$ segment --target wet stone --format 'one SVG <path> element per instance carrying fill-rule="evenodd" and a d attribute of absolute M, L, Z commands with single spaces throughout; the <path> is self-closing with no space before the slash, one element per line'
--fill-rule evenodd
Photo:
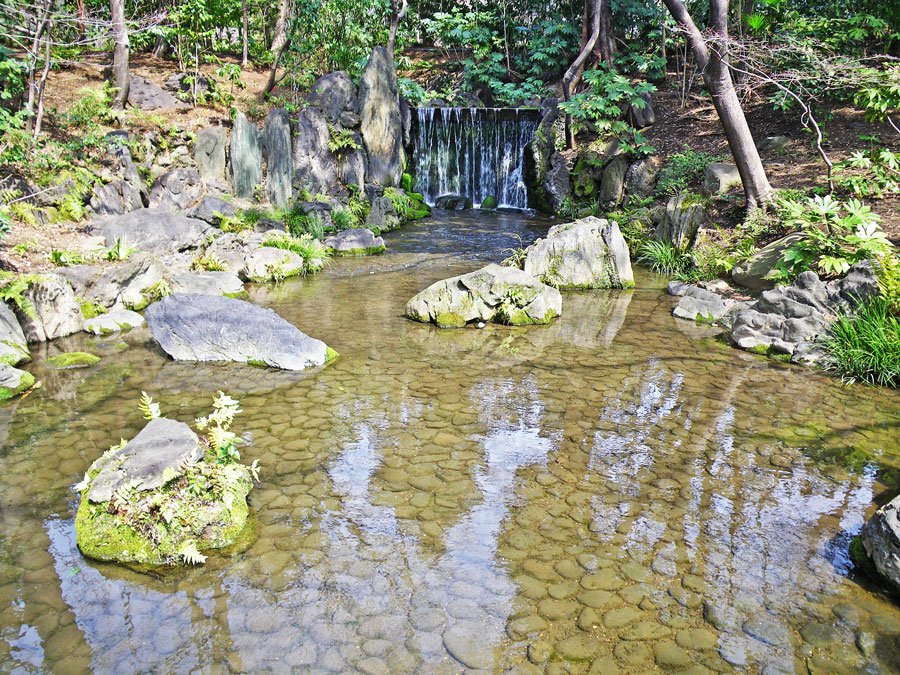
<path fill-rule="evenodd" d="M 662 668 L 667 670 L 682 669 L 691 665 L 692 661 L 687 652 L 686 652 L 674 642 L 670 641 L 663 641 L 653 645 L 653 652 L 656 663 Z"/>
<path fill-rule="evenodd" d="M 552 645 L 544 641 L 539 641 L 529 645 L 527 649 L 527 657 L 530 662 L 537 665 L 543 665 L 550 657 L 553 650 Z"/>
<path fill-rule="evenodd" d="M 788 639 L 787 627 L 772 616 L 765 614 L 757 614 L 743 623 L 742 628 L 746 634 L 766 644 L 775 646 L 787 643 Z"/>
<path fill-rule="evenodd" d="M 518 575 L 514 580 L 519 587 L 523 595 L 527 598 L 535 600 L 541 599 L 547 595 L 547 588 L 543 583 L 527 575 Z"/>
<path fill-rule="evenodd" d="M 800 633 L 804 641 L 815 647 L 824 647 L 833 643 L 838 637 L 838 633 L 832 625 L 818 622 L 809 622 L 801 628 Z"/>
<path fill-rule="evenodd" d="M 862 617 L 862 612 L 856 605 L 849 603 L 837 603 L 832 609 L 833 614 L 843 622 L 854 627 L 859 625 Z"/>
<path fill-rule="evenodd" d="M 538 615 L 531 615 L 529 616 L 520 618 L 512 621 L 508 624 L 507 631 L 512 638 L 516 639 L 545 630 L 548 626 L 548 622 Z"/>
<path fill-rule="evenodd" d="M 448 652 L 457 660 L 467 667 L 477 669 L 491 669 L 494 663 L 493 651 L 484 644 L 484 635 L 490 635 L 489 627 L 478 623 L 460 622 L 448 628 L 443 635 L 444 644 Z"/>
<path fill-rule="evenodd" d="M 861 630 L 856 636 L 855 642 L 856 646 L 860 653 L 867 657 L 874 655 L 876 646 L 876 640 L 872 634 Z"/>
<path fill-rule="evenodd" d="M 620 628 L 636 621 L 645 615 L 640 610 L 629 607 L 614 609 L 605 612 L 603 616 L 603 625 L 608 628 L 613 629 Z"/>
<path fill-rule="evenodd" d="M 871 618 L 872 625 L 875 630 L 882 633 L 889 633 L 891 634 L 900 633 L 900 621 L 893 617 L 886 615 L 873 615 Z"/>
<path fill-rule="evenodd" d="M 714 633 L 705 629 L 700 628 L 689 630 L 681 630 L 676 635 L 676 643 L 683 648 L 691 650 L 711 650 L 716 648 L 718 644 L 718 636 Z"/>
<path fill-rule="evenodd" d="M 556 650 L 559 655 L 566 659 L 576 661 L 585 661 L 591 658 L 598 650 L 599 644 L 596 638 L 587 634 L 579 633 L 557 643 Z"/>
<path fill-rule="evenodd" d="M 669 635 L 671 631 L 666 627 L 658 623 L 651 621 L 642 621 L 627 628 L 618 634 L 622 639 L 631 641 L 652 640 L 656 640 Z"/>
<path fill-rule="evenodd" d="M 582 577 L 585 571 L 571 559 L 564 559 L 556 564 L 554 567 L 555 571 L 562 577 L 569 580 L 578 579 Z"/>
<path fill-rule="evenodd" d="M 623 587 L 625 583 L 617 574 L 615 569 L 610 568 L 601 570 L 593 574 L 583 577 L 580 583 L 587 590 L 606 590 L 608 591 L 617 590 Z"/>
<path fill-rule="evenodd" d="M 599 626 L 603 622 L 598 611 L 590 607 L 585 607 L 580 613 L 576 625 L 582 630 L 588 632 Z"/>
<path fill-rule="evenodd" d="M 538 611 L 541 616 L 550 621 L 557 621 L 574 615 L 578 610 L 579 606 L 577 602 L 566 600 L 562 600 L 544 599 L 538 605 Z"/>
<path fill-rule="evenodd" d="M 550 585 L 546 590 L 552 599 L 565 599 L 577 593 L 578 587 L 574 581 L 568 581 Z"/>
<path fill-rule="evenodd" d="M 614 593 L 608 591 L 598 590 L 584 591 L 578 594 L 577 598 L 579 602 L 589 607 L 600 609 L 607 608 L 611 606 L 621 605 L 622 601 L 620 597 Z"/>

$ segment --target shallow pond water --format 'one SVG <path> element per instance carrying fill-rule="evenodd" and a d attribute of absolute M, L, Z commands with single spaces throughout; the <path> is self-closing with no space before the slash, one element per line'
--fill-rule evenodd
<path fill-rule="evenodd" d="M 845 547 L 874 506 L 897 492 L 899 397 L 895 392 L 841 384 L 821 374 L 754 357 L 717 343 L 714 330 L 674 319 L 660 278 L 638 270 L 638 291 L 565 293 L 562 317 L 547 327 L 441 330 L 402 318 L 407 299 L 435 280 L 474 269 L 546 231 L 547 220 L 500 216 L 440 216 L 387 235 L 390 252 L 380 257 L 336 261 L 319 277 L 251 288 L 251 296 L 343 354 L 327 368 L 296 374 L 237 365 L 175 364 L 159 352 L 145 330 L 98 341 L 81 335 L 37 350 L 31 368 L 44 387 L 0 411 L 0 669 L 6 671 L 113 672 L 460 672 L 468 667 L 496 672 L 646 672 L 661 668 L 694 672 L 894 672 L 900 669 L 900 610 L 849 567 Z M 154 394 L 165 414 L 188 422 L 206 410 L 217 388 L 242 400 L 235 428 L 246 439 L 243 460 L 260 459 L 262 483 L 250 494 L 259 537 L 249 549 L 231 558 L 212 554 L 207 565 L 158 578 L 84 560 L 75 547 L 73 486 L 105 448 L 136 433 L 144 423 L 136 405 L 142 389 Z M 47 355 L 77 347 L 104 357 L 87 371 L 51 371 L 40 364 Z"/>

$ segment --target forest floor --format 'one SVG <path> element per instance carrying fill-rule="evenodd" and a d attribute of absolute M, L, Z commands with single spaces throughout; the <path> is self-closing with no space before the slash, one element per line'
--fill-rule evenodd
<path fill-rule="evenodd" d="M 761 95 L 744 96 L 743 104 L 754 138 L 758 141 L 769 136 L 788 136 L 791 140 L 784 150 L 766 150 L 761 153 L 771 184 L 777 189 L 790 188 L 806 191 L 827 189 L 825 166 L 812 141 L 812 135 L 803 127 L 798 111 L 779 111 Z M 658 122 L 644 133 L 664 165 L 669 157 L 688 148 L 731 162 L 726 140 L 711 100 L 696 87 L 683 101 L 677 78 L 673 73 L 668 85 L 662 85 L 652 99 Z M 33 227 L 18 224 L 0 245 L 0 268 L 22 272 L 52 269 L 49 257 L 51 250 L 82 249 L 87 239 L 84 223 L 58 223 Z M 103 67 L 109 63 L 109 53 L 83 54 L 80 63 L 67 65 L 51 72 L 46 89 L 47 127 L 52 135 L 71 133 L 53 122 L 82 96 L 86 87 L 99 88 L 103 85 Z M 848 106 L 833 107 L 824 126 L 826 135 L 825 148 L 832 161 L 846 160 L 853 151 L 866 149 L 872 137 L 880 139 L 876 145 L 900 152 L 900 137 L 889 126 L 868 123 L 861 112 Z M 195 132 L 204 127 L 229 121 L 228 105 L 200 105 L 191 109 L 158 113 L 129 110 L 122 119 L 122 128 L 138 132 L 173 124 L 188 132 Z M 242 69 L 243 88 L 234 89 L 234 105 L 255 121 L 262 119 L 272 104 L 259 102 L 257 97 L 268 77 L 268 67 Z M 179 72 L 177 61 L 138 54 L 131 58 L 132 72 L 162 85 L 169 76 Z M 900 245 L 900 195 L 889 195 L 882 199 L 864 199 L 882 218 L 882 227 L 893 242 Z M 739 222 L 743 212 L 741 190 L 733 190 L 710 209 L 719 225 L 730 226 Z M 277 87 L 274 93 L 277 103 L 297 99 L 298 93 Z M 201 65 L 201 72 L 211 77 L 216 65 Z M 837 198 L 848 199 L 849 195 L 838 192 Z"/>

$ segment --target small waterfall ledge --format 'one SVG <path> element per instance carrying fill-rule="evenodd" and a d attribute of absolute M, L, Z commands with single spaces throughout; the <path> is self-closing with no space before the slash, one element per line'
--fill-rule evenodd
<path fill-rule="evenodd" d="M 410 171 L 412 175 L 414 189 L 422 194 L 428 204 L 433 206 L 439 196 L 451 194 L 469 197 L 476 207 L 489 198 L 497 199 L 496 206 L 521 209 L 528 208 L 528 198 L 523 169 L 526 146 L 531 142 L 539 122 L 539 111 L 530 109 L 502 108 L 437 108 L 421 107 L 414 114 Z"/>

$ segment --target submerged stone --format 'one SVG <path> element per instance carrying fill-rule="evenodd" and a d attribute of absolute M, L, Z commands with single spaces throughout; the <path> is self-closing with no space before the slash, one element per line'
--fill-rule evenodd
<path fill-rule="evenodd" d="M 84 352 L 68 352 L 51 357 L 46 360 L 46 364 L 52 368 L 59 370 L 83 368 L 89 367 L 96 364 L 101 360 L 99 356 Z"/>
<path fill-rule="evenodd" d="M 407 303 L 406 314 L 409 318 L 424 322 L 432 322 L 441 327 L 461 327 L 473 320 L 491 321 L 512 325 L 545 324 L 561 314 L 561 297 L 558 290 L 545 285 L 533 277 L 516 268 L 491 264 L 474 272 L 436 282 L 415 296 Z"/>

